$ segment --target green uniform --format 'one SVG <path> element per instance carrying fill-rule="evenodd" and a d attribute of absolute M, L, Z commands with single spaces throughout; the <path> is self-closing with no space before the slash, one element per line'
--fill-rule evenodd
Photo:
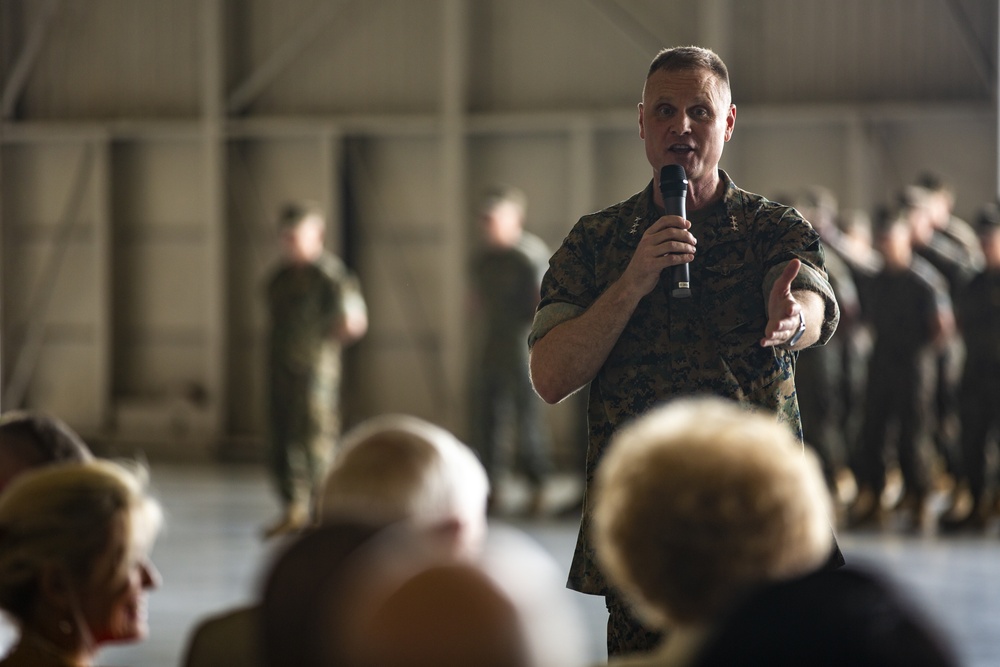
<path fill-rule="evenodd" d="M 516 464 L 536 487 L 541 485 L 551 468 L 549 443 L 540 411 L 540 401 L 530 384 L 526 341 L 538 300 L 540 281 L 550 254 L 549 249 L 540 238 L 525 232 L 516 245 L 509 248 L 485 247 L 473 258 L 471 269 L 472 285 L 482 312 L 481 333 L 473 379 L 471 444 L 480 455 L 494 485 L 509 466 L 507 453 L 501 444 L 507 425 L 515 444 Z"/>
<path fill-rule="evenodd" d="M 768 318 L 766 307 L 770 289 L 789 261 L 797 257 L 803 264 L 792 288 L 815 291 L 826 303 L 820 342 L 824 343 L 834 334 L 840 312 L 824 268 L 824 256 L 817 232 L 793 209 L 740 189 L 720 170 L 726 188 L 724 198 L 711 208 L 687 214 L 699 248 L 690 267 L 692 296 L 687 299 L 670 298 L 665 280 L 642 299 L 603 366 L 590 385 L 588 415 L 590 436 L 586 480 L 588 490 L 609 440 L 620 425 L 673 397 L 710 393 L 768 409 L 802 436 L 794 380 L 796 351 L 760 345 Z M 580 315 L 625 271 L 645 230 L 663 214 L 653 204 L 652 182 L 645 190 L 622 202 L 580 220 L 554 254 L 542 286 L 542 298 L 532 328 L 529 345 L 561 323 Z M 584 513 L 569 578 L 569 587 L 585 593 L 607 595 L 611 592 L 597 564 L 589 533 L 590 499 L 585 497 Z"/>
<path fill-rule="evenodd" d="M 268 370 L 269 376 L 270 466 L 280 496 L 286 504 L 299 503 L 308 505 L 332 457 L 334 442 L 340 431 L 339 407 L 340 360 L 341 346 L 335 335 L 335 329 L 344 317 L 349 298 L 358 298 L 357 281 L 340 260 L 325 252 L 316 262 L 305 265 L 285 264 L 277 268 L 267 285 L 267 297 L 270 313 Z"/>

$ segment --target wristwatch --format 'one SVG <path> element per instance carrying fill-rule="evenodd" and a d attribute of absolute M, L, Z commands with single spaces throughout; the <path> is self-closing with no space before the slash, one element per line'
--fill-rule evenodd
<path fill-rule="evenodd" d="M 787 344 L 790 348 L 796 345 L 804 334 L 806 327 L 805 319 L 801 310 L 798 314 L 799 318 L 799 325 L 797 330 L 789 340 Z"/>

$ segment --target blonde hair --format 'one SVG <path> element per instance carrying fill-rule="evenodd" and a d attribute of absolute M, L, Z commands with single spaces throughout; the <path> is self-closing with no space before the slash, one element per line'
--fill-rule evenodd
<path fill-rule="evenodd" d="M 367 517 L 385 524 L 402 519 L 428 523 L 454 518 L 473 522 L 484 515 L 489 486 L 485 470 L 473 452 L 448 431 L 418 418 L 404 415 L 387 415 L 368 420 L 345 435 L 341 450 L 325 480 L 320 503 L 320 516 L 324 522 L 333 516 Z"/>
<path fill-rule="evenodd" d="M 43 568 L 52 565 L 60 566 L 78 583 L 84 581 L 98 556 L 107 548 L 116 520 L 123 520 L 128 541 L 124 555 L 128 557 L 136 545 L 150 545 L 162 522 L 162 508 L 145 490 L 146 474 L 143 468 L 130 469 L 121 464 L 105 460 L 92 460 L 87 462 L 54 464 L 27 472 L 16 478 L 0 497 L 0 607 L 21 621 L 25 621 L 35 598 Z"/>
<path fill-rule="evenodd" d="M 705 622 L 718 614 L 751 585 L 798 575 L 818 567 L 832 552 L 831 503 L 816 456 L 772 417 L 720 398 L 680 399 L 653 411 L 620 430 L 596 474 L 594 525 L 597 553 L 609 577 L 644 614 L 657 624 Z"/>

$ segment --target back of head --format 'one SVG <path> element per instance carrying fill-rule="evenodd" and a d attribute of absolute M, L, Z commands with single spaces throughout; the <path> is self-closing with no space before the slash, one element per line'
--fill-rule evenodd
<path fill-rule="evenodd" d="M 91 452 L 80 436 L 61 420 L 53 416 L 27 411 L 10 411 L 0 416 L 0 492 L 18 474 L 25 470 L 50 463 L 73 461 L 78 462 L 92 459 Z"/>
<path fill-rule="evenodd" d="M 85 580 L 96 558 L 107 548 L 115 520 L 122 518 L 126 529 L 125 559 L 132 548 L 148 548 L 162 521 L 161 507 L 144 490 L 145 473 L 105 460 L 92 460 L 80 463 L 42 467 L 19 476 L 0 497 L 0 607 L 21 621 L 25 620 L 36 597 L 42 569 L 53 565 L 65 571 L 78 583 Z"/>
<path fill-rule="evenodd" d="M 832 550 L 831 503 L 815 454 L 804 449 L 786 426 L 778 423 L 773 415 L 753 412 L 733 402 L 715 397 L 677 400 L 636 420 L 617 434 L 597 473 L 594 521 L 596 549 L 608 575 L 653 623 L 706 623 L 730 605 L 738 593 L 762 581 L 796 576 L 820 566 Z"/>
<path fill-rule="evenodd" d="M 470 543 L 480 541 L 485 527 L 485 511 L 489 485 L 484 468 L 471 450 L 446 430 L 414 417 L 399 415 L 388 415 L 367 420 L 345 435 L 341 451 L 326 478 L 320 502 L 320 514 L 323 521 L 339 517 L 354 517 L 385 524 L 402 520 L 424 525 L 458 522 Z"/>
<path fill-rule="evenodd" d="M 801 578 L 765 586 L 741 602 L 712 632 L 694 664 L 698 667 L 754 667 L 761 664 L 776 667 L 798 667 L 802 665 L 817 667 L 953 667 L 958 664 L 951 648 L 931 623 L 890 585 L 873 574 L 850 568 L 823 570 Z"/>
<path fill-rule="evenodd" d="M 303 535 L 292 543 L 278 557 L 267 574 L 262 597 L 260 624 L 263 665 L 273 667 L 323 665 L 327 654 L 327 643 L 333 627 L 330 621 L 331 610 L 347 588 L 345 573 L 350 571 L 346 564 L 354 553 L 379 532 L 379 527 L 361 521 L 333 521 Z"/>
<path fill-rule="evenodd" d="M 486 574 L 470 563 L 440 563 L 432 565 L 408 578 L 385 597 L 359 629 L 357 667 L 531 667 L 528 647 L 515 605 Z"/>

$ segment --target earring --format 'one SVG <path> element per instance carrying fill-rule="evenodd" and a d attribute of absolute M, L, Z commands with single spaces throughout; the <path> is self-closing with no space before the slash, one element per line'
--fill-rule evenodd
<path fill-rule="evenodd" d="M 73 627 L 71 623 L 65 619 L 58 622 L 58 628 L 63 634 L 68 635 L 72 634 Z"/>

